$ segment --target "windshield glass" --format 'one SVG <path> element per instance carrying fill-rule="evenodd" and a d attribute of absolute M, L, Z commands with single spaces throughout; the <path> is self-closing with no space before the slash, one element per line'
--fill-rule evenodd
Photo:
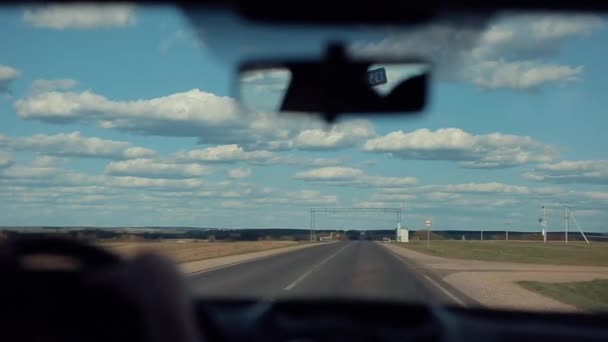
<path fill-rule="evenodd" d="M 23 234 L 58 234 L 94 243 L 128 257 L 149 248 L 175 259 L 200 297 L 329 297 L 366 298 L 553 311 L 608 310 L 608 258 L 607 229 L 608 181 L 606 95 L 606 21 L 599 15 L 531 14 L 503 14 L 485 22 L 448 17 L 417 27 L 303 28 L 254 25 L 222 11 L 184 14 L 172 7 L 52 5 L 39 7 L 5 7 L 0 10 L 0 100 L 0 220 L 2 240 Z M 328 41 L 343 41 L 352 55 L 413 56 L 432 62 L 429 106 L 418 116 L 345 118 L 329 125 L 312 116 L 286 116 L 270 111 L 272 99 L 287 85 L 288 77 L 256 84 L 247 95 L 265 110 L 240 108 L 235 98 L 235 74 L 240 60 L 266 56 L 320 56 Z M 387 68 L 388 83 L 401 71 Z"/>

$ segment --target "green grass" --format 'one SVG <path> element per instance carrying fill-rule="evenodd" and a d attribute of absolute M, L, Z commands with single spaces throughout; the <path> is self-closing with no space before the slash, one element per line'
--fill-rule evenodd
<path fill-rule="evenodd" d="M 432 240 L 428 249 L 425 241 L 411 241 L 407 243 L 396 243 L 397 245 L 428 254 L 450 258 L 472 259 L 490 261 L 569 265 L 608 266 L 608 243 L 593 243 L 589 245 L 578 242 L 572 242 L 568 244 L 553 241 L 545 244 L 539 241 L 471 241 L 449 240 Z"/>
<path fill-rule="evenodd" d="M 573 305 L 581 309 L 592 311 L 608 311 L 608 280 L 603 280 L 597 279 L 592 281 L 586 282 L 558 283 L 549 283 L 529 281 L 523 281 L 518 283 L 525 288 L 541 294 L 545 296 L 553 298 L 564 303 Z"/>

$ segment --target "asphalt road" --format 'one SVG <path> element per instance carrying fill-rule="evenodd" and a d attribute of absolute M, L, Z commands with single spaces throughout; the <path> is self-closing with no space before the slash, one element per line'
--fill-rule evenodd
<path fill-rule="evenodd" d="M 468 300 L 447 285 L 418 269 L 406 260 L 396 255 L 377 243 L 366 241 L 349 241 L 316 246 L 214 270 L 191 276 L 189 282 L 195 294 L 204 297 L 240 297 L 269 298 L 294 297 L 328 297 L 385 299 L 411 301 L 419 301 L 461 305 Z"/>

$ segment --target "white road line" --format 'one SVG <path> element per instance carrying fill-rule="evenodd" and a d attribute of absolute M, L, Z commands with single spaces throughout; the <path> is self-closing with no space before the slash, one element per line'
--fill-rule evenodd
<path fill-rule="evenodd" d="M 431 284 L 440 290 L 449 297 L 456 302 L 462 306 L 465 307 L 468 305 L 460 299 L 442 286 L 437 282 L 434 280 L 429 276 L 420 272 Z M 384 247 L 391 253 L 395 256 L 402 262 L 406 265 L 409 266 L 409 262 L 406 258 L 399 254 L 398 254 L 387 247 Z"/>
<path fill-rule="evenodd" d="M 315 265 L 309 270 L 301 275 L 294 281 L 288 285 L 283 289 L 286 291 L 290 291 L 302 281 L 315 271 L 317 269 L 326 263 L 337 255 L 350 245 L 351 244 L 347 244 L 347 245 L 343 247 L 331 255 Z"/>
<path fill-rule="evenodd" d="M 428 275 L 424 275 L 425 278 L 436 287 L 442 291 L 445 294 L 462 306 L 466 306 L 466 304 L 461 300 L 446 289 L 430 277 Z"/>

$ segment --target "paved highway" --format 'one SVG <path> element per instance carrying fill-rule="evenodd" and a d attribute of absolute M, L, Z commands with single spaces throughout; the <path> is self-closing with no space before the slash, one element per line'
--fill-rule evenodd
<path fill-rule="evenodd" d="M 408 301 L 433 301 L 445 304 L 462 304 L 468 301 L 441 281 L 423 273 L 406 260 L 394 254 L 378 243 L 366 241 L 347 241 L 316 246 L 205 272 L 190 277 L 189 282 L 195 294 L 202 296 L 271 298 L 292 297 L 348 297 L 380 299 L 396 299 Z"/>

